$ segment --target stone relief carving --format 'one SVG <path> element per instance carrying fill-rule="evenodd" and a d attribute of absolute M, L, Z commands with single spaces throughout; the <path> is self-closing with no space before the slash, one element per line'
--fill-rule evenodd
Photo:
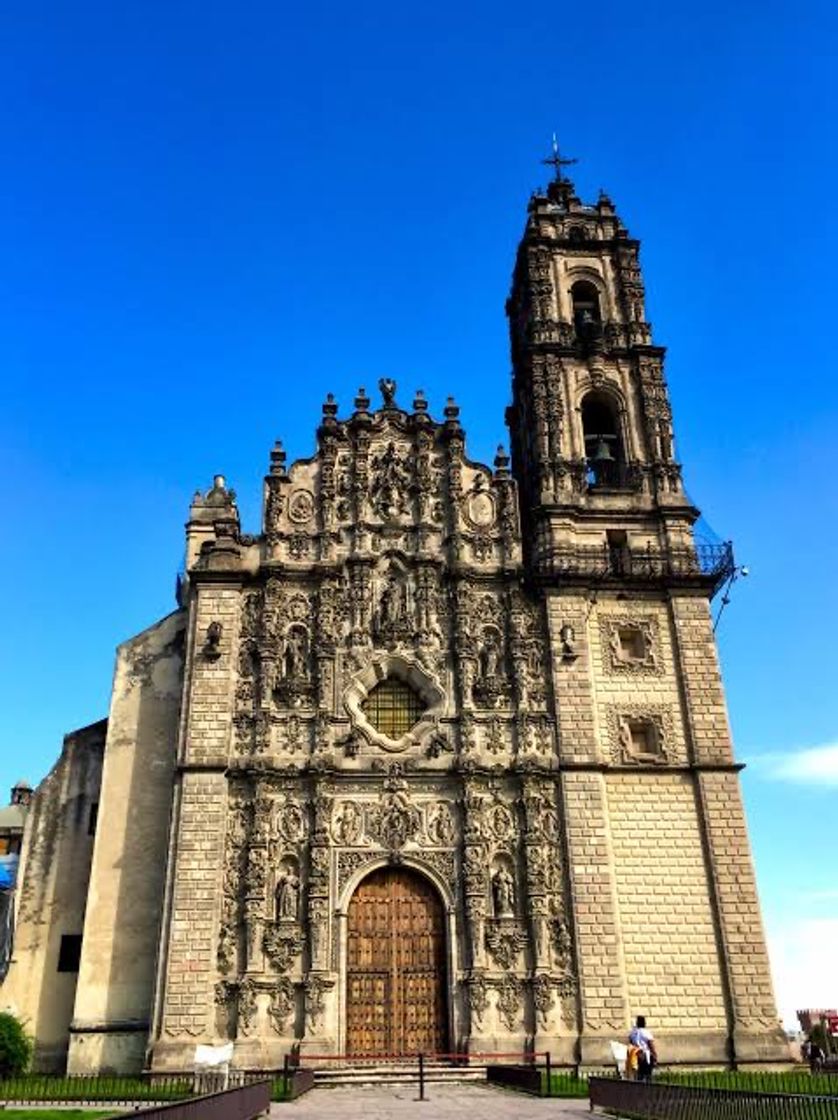
<path fill-rule="evenodd" d="M 395 442 L 390 441 L 383 450 L 372 456 L 372 463 L 370 493 L 370 504 L 373 511 L 384 520 L 391 520 L 409 512 L 409 496 L 412 480 L 406 454 L 397 448 Z"/>
<path fill-rule="evenodd" d="M 522 981 L 508 972 L 503 978 L 492 981 L 492 985 L 495 989 L 497 994 L 497 1009 L 499 1016 L 510 1032 L 514 1031 L 519 1026 L 521 1018 L 521 1009 Z"/>
<path fill-rule="evenodd" d="M 497 963 L 502 969 L 507 970 L 514 967 L 521 952 L 528 942 L 528 936 L 525 926 L 512 917 L 487 919 L 485 935 L 487 948 Z"/>
<path fill-rule="evenodd" d="M 289 1020 L 292 1016 L 295 1009 L 295 986 L 288 977 L 281 977 L 276 983 L 272 990 L 268 1007 L 268 1017 L 275 1034 L 284 1035 L 288 1033 Z"/>
<path fill-rule="evenodd" d="M 334 987 L 335 980 L 316 974 L 310 974 L 304 984 L 307 1022 L 311 1030 L 316 1030 L 322 1017 L 325 1006 L 325 994 Z"/>
<path fill-rule="evenodd" d="M 357 802 L 351 801 L 341 801 L 336 805 L 332 822 L 332 835 L 336 843 L 346 846 L 351 846 L 360 842 L 363 832 L 363 813 Z"/>
<path fill-rule="evenodd" d="M 657 619 L 652 616 L 634 615 L 605 615 L 600 618 L 600 637 L 604 667 L 607 672 L 634 675 L 662 675 L 665 670 L 662 658 L 659 626 Z"/>
<path fill-rule="evenodd" d="M 483 974 L 471 974 L 466 981 L 472 1029 L 481 1027 L 489 1005 L 488 984 Z"/>
<path fill-rule="evenodd" d="M 257 1011 L 256 986 L 248 978 L 239 983 L 238 992 L 237 1019 L 237 1033 L 246 1036 L 253 1032 Z"/>
<path fill-rule="evenodd" d="M 396 851 L 404 847 L 407 842 L 415 838 L 421 824 L 419 812 L 411 802 L 406 781 L 396 772 L 385 780 L 378 807 L 371 812 L 368 826 L 370 834 L 392 851 Z"/>
<path fill-rule="evenodd" d="M 674 741 L 674 719 L 671 707 L 665 704 L 645 703 L 629 705 L 611 705 L 608 710 L 608 720 L 611 761 L 616 764 L 639 765 L 643 764 L 662 765 L 683 760 L 683 754 Z"/>
<path fill-rule="evenodd" d="M 303 946 L 303 938 L 296 922 L 282 921 L 268 924 L 263 936 L 263 950 L 273 967 L 279 972 L 283 973 L 287 971 L 302 952 Z"/>
<path fill-rule="evenodd" d="M 455 827 L 449 806 L 444 802 L 440 802 L 428 811 L 426 832 L 431 843 L 443 847 L 450 845 L 454 841 L 455 833 Z"/>

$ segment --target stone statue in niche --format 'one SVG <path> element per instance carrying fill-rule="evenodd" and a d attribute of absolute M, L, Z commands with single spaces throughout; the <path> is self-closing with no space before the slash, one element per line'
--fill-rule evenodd
<path fill-rule="evenodd" d="M 308 674 L 308 637 L 303 627 L 292 627 L 288 633 L 285 652 L 285 675 L 290 678 L 305 678 Z"/>
<path fill-rule="evenodd" d="M 411 484 L 411 476 L 404 456 L 399 453 L 394 442 L 390 442 L 384 451 L 377 455 L 373 461 L 371 493 L 372 507 L 381 518 L 387 520 L 406 512 L 408 505 L 408 494 Z"/>
<path fill-rule="evenodd" d="M 404 589 L 400 587 L 395 578 L 391 575 L 381 594 L 380 605 L 380 611 L 381 623 L 383 627 L 391 627 L 397 625 L 403 621 L 405 613 Z"/>
<path fill-rule="evenodd" d="M 495 917 L 514 917 L 515 899 L 515 891 L 514 882 L 511 872 L 502 864 L 492 877 L 492 892 Z"/>
<path fill-rule="evenodd" d="M 482 675 L 484 679 L 494 679 L 498 677 L 500 672 L 501 655 L 500 642 L 497 632 L 490 628 L 485 631 L 484 642 L 480 657 Z"/>
<path fill-rule="evenodd" d="M 300 881 L 293 867 L 285 867 L 277 879 L 275 891 L 276 911 L 276 916 L 279 921 L 287 920 L 296 921 L 299 915 Z"/>
<path fill-rule="evenodd" d="M 486 627 L 483 632 L 481 646 L 478 657 L 479 676 L 474 686 L 475 697 L 486 707 L 499 706 L 508 695 L 508 689 L 504 664 L 504 655 L 501 636 L 495 627 Z"/>
<path fill-rule="evenodd" d="M 407 583 L 399 580 L 397 574 L 391 570 L 388 574 L 380 594 L 376 622 L 377 637 L 387 643 L 393 643 L 399 640 L 409 641 L 413 633 L 413 619 Z"/>
<path fill-rule="evenodd" d="M 277 702 L 293 707 L 298 707 L 311 700 L 313 693 L 313 685 L 310 668 L 310 644 L 307 630 L 304 625 L 297 624 L 290 626 L 285 636 L 284 647 L 280 663 L 280 675 L 274 691 Z"/>

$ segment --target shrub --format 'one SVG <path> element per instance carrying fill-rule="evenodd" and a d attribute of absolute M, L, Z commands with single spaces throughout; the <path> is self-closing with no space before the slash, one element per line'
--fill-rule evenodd
<path fill-rule="evenodd" d="M 0 1012 L 0 1078 L 15 1076 L 25 1072 L 29 1064 L 32 1053 L 32 1042 L 26 1034 L 22 1025 L 15 1016 L 7 1012 Z"/>

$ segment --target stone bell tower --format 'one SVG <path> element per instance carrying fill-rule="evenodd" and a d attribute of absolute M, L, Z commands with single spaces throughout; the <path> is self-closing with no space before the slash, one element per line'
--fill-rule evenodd
<path fill-rule="evenodd" d="M 604 192 L 593 205 L 582 204 L 555 150 L 553 182 L 532 197 L 508 297 L 514 394 L 507 416 L 511 434 L 512 470 L 519 489 L 525 581 L 544 596 L 552 649 L 559 801 L 570 873 L 579 975 L 582 1061 L 603 1058 L 605 1037 L 615 1037 L 638 1012 L 648 1015 L 670 1059 L 783 1059 L 788 1053 L 779 1028 L 709 609 L 711 598 L 735 570 L 730 544 L 701 544 L 692 532 L 700 512 L 687 500 L 675 454 L 663 348 L 655 344 L 646 314 L 638 248 Z"/>

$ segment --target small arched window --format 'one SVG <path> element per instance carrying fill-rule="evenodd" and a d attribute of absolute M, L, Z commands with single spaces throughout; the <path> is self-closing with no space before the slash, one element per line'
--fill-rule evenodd
<path fill-rule="evenodd" d="M 581 410 L 589 486 L 619 486 L 624 473 L 624 452 L 616 403 L 608 395 L 593 391 L 582 400 Z"/>

